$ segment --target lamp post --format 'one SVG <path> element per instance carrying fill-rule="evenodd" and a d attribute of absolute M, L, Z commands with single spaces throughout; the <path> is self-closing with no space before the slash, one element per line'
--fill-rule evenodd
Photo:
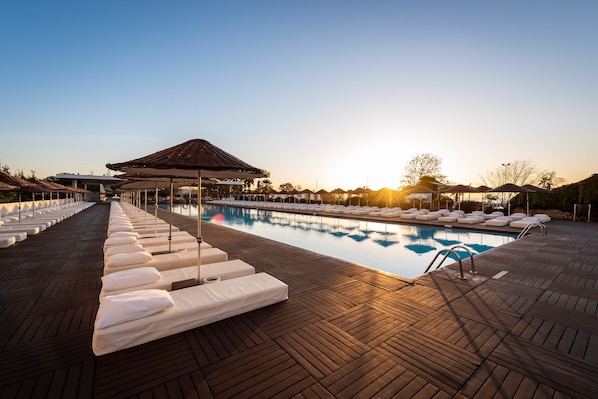
<path fill-rule="evenodd" d="M 508 183 L 507 180 L 508 172 L 508 168 L 510 165 L 510 163 L 502 163 L 502 165 L 505 169 L 504 176 L 504 182 L 505 184 Z"/>
<path fill-rule="evenodd" d="M 508 168 L 510 165 L 510 163 L 502 163 L 502 165 L 505 169 L 504 170 L 504 183 L 502 184 L 506 184 L 509 182 L 507 181 L 508 175 Z M 505 200 L 507 201 L 509 206 L 510 206 L 509 198 L 507 193 L 502 194 L 506 197 L 503 198 L 503 202 Z M 509 216 L 510 214 L 510 208 L 509 210 Z M 504 202 L 503 205 L 504 207 Z"/>

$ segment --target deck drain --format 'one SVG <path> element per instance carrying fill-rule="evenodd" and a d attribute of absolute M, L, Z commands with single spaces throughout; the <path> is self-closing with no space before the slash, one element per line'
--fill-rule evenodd
<path fill-rule="evenodd" d="M 499 279 L 508 273 L 508 271 L 502 271 L 498 273 L 491 278 L 495 279 Z"/>

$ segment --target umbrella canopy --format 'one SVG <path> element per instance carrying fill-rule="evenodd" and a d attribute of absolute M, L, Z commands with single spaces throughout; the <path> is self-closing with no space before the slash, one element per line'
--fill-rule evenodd
<path fill-rule="evenodd" d="M 324 203 L 323 202 L 323 197 L 325 194 L 329 194 L 329 192 L 323 189 L 321 189 L 314 193 L 320 196 L 320 204 Z"/>
<path fill-rule="evenodd" d="M 334 194 L 335 196 L 339 196 L 347 193 L 346 191 L 340 188 L 336 188 L 330 192 L 330 194 Z M 335 204 L 336 202 L 336 197 L 334 200 Z M 339 199 L 339 203 L 340 205 L 340 201 Z"/>
<path fill-rule="evenodd" d="M 34 183 L 30 182 L 26 180 L 0 171 L 0 182 L 17 187 L 15 191 L 35 193 L 42 192 L 48 192 L 49 190 L 41 187 Z"/>
<path fill-rule="evenodd" d="M 387 187 L 385 187 L 377 191 L 373 192 L 373 200 L 379 204 L 384 204 L 388 207 L 391 207 L 398 203 L 400 197 L 398 191 Z"/>
<path fill-rule="evenodd" d="M 17 186 L 9 184 L 2 182 L 0 182 L 0 191 L 15 191 L 19 188 Z"/>
<path fill-rule="evenodd" d="M 535 193 L 542 192 L 548 192 L 550 191 L 530 184 L 527 184 L 522 186 L 522 188 L 525 188 Z M 529 203 L 529 192 L 526 192 L 526 213 L 529 217 L 530 213 L 529 208 L 530 208 Z"/>
<path fill-rule="evenodd" d="M 530 192 L 548 192 L 549 190 L 539 187 L 529 184 L 527 184 L 520 187 L 527 189 L 532 191 Z"/>
<path fill-rule="evenodd" d="M 405 189 L 405 193 L 408 195 L 415 194 L 431 194 L 436 193 L 438 192 L 428 187 L 419 185 L 421 186 L 413 186 L 415 187 Z"/>
<path fill-rule="evenodd" d="M 19 212 L 19 222 L 21 219 L 21 192 L 37 193 L 41 193 L 50 192 L 47 189 L 36 184 L 15 176 L 13 176 L 4 172 L 0 171 L 0 182 L 13 186 L 18 187 L 13 191 L 17 191 L 19 194 L 19 204 L 18 208 Z M 35 198 L 33 195 L 33 217 L 35 214 Z"/>
<path fill-rule="evenodd" d="M 507 183 L 495 188 L 488 190 L 488 192 L 511 192 L 509 193 L 518 192 L 533 192 L 530 189 L 516 185 L 511 183 Z"/>
<path fill-rule="evenodd" d="M 419 185 L 411 188 L 406 189 L 405 192 L 406 195 L 425 194 L 433 194 L 438 192 L 428 187 Z M 421 208 L 422 200 L 421 196 L 419 197 L 420 201 L 420 210 Z"/>
<path fill-rule="evenodd" d="M 368 188 L 360 187 L 359 187 L 354 190 L 350 190 L 349 193 L 351 194 L 355 194 L 359 195 L 359 205 L 361 205 L 361 195 L 364 194 L 368 194 L 372 192 L 372 190 Z M 369 204 L 369 197 L 367 203 Z"/>
<path fill-rule="evenodd" d="M 329 193 L 333 194 L 337 194 L 338 195 L 347 193 L 346 192 L 346 191 L 340 188 L 337 188 L 333 190 Z"/>
<path fill-rule="evenodd" d="M 110 169 L 125 172 L 140 173 L 158 176 L 199 178 L 199 176 L 221 178 L 253 178 L 268 177 L 266 172 L 250 165 L 207 141 L 202 139 L 194 139 L 143 157 L 120 163 L 105 165 Z"/>
<path fill-rule="evenodd" d="M 268 173 L 245 162 L 203 139 L 193 139 L 143 157 L 120 163 L 105 165 L 110 169 L 131 173 L 139 173 L 165 177 L 182 177 L 195 178 L 201 187 L 201 177 L 220 178 L 253 178 L 268 177 Z M 198 244 L 198 282 L 200 279 L 201 257 L 201 198 L 198 198 L 197 240 Z"/>
<path fill-rule="evenodd" d="M 445 193 L 453 193 L 459 195 L 459 194 L 468 193 L 479 193 L 479 190 L 473 187 L 459 184 L 459 185 L 454 186 L 441 191 Z M 461 209 L 461 201 L 459 201 L 458 208 L 460 211 Z"/>
<path fill-rule="evenodd" d="M 454 186 L 441 191 L 445 193 L 474 193 L 481 192 L 476 188 L 472 187 L 459 184 L 459 185 Z"/>
<path fill-rule="evenodd" d="M 527 188 L 516 185 L 511 183 L 507 183 L 495 188 L 489 190 L 486 192 L 508 193 L 516 193 L 523 192 L 528 193 L 533 192 L 533 191 Z M 510 217 L 510 201 L 508 201 L 508 214 Z"/>

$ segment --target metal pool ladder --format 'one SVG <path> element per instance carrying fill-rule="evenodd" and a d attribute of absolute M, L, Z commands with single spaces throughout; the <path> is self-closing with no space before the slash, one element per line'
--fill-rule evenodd
<path fill-rule="evenodd" d="M 542 235 L 543 238 L 547 238 L 548 234 L 547 231 L 547 227 L 543 223 L 537 222 L 539 223 L 533 223 L 529 224 L 521 231 L 517 237 L 517 239 L 521 238 L 527 234 L 530 230 L 536 227 L 538 227 L 541 229 Z"/>
<path fill-rule="evenodd" d="M 447 259 L 450 254 L 454 254 L 457 258 L 459 265 L 460 274 L 459 278 L 463 280 L 466 279 L 464 275 L 462 260 L 459 254 L 454 250 L 459 249 L 465 249 L 469 254 L 471 262 L 471 274 L 477 274 L 474 263 L 474 258 L 472 253 L 469 248 L 462 245 L 457 245 L 447 249 L 443 249 L 438 252 L 428 266 L 424 273 L 427 273 L 431 268 L 436 260 L 441 254 L 445 253 L 444 257 L 436 267 L 436 269 L 440 268 L 445 260 Z"/>

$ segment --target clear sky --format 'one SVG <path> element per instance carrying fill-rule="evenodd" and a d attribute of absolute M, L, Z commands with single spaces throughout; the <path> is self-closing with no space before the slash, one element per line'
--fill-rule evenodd
<path fill-rule="evenodd" d="M 418 153 L 430 153 L 442 159 L 442 171 L 452 182 L 479 185 L 484 174 L 516 159 L 528 159 L 572 183 L 598 172 L 598 0 L 486 1 L 390 1 L 368 0 L 187 1 L 117 0 L 37 1 L 7 0 L 0 2 L 0 163 L 43 178 L 58 173 L 107 174 L 106 163 L 127 161 L 194 138 L 203 138 L 255 166 L 269 170 L 275 188 L 286 181 L 305 188 L 398 187 L 407 162 Z"/>

